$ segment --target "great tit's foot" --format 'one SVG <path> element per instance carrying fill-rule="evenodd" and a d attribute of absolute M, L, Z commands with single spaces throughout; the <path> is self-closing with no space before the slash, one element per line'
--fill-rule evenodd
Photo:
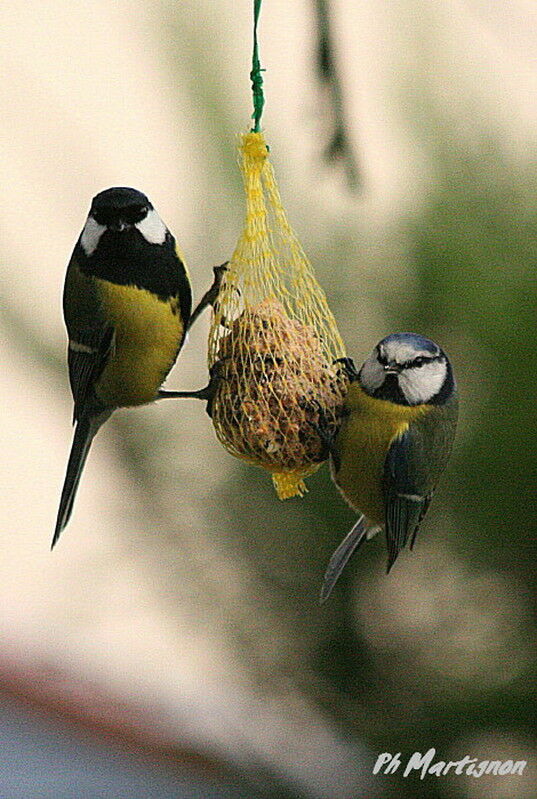
<path fill-rule="evenodd" d="M 188 398 L 205 399 L 205 397 L 201 396 L 204 390 L 205 389 L 194 391 L 171 391 L 160 389 L 157 396 L 157 399 L 178 398 Z"/>
<path fill-rule="evenodd" d="M 344 372 L 348 378 L 351 382 L 358 380 L 359 374 L 355 366 L 353 359 L 349 357 L 343 357 L 335 360 L 333 364 L 341 364 Z"/>
<path fill-rule="evenodd" d="M 221 360 L 214 363 L 209 372 L 209 382 L 207 386 L 202 389 L 194 391 L 167 391 L 162 389 L 158 392 L 157 399 L 176 398 L 192 398 L 201 400 L 207 402 L 206 412 L 212 417 L 212 405 L 217 392 L 220 381 L 226 379 L 222 376 L 221 365 Z"/>
<path fill-rule="evenodd" d="M 228 268 L 229 260 L 220 265 L 213 267 L 214 280 L 211 286 L 202 299 L 203 307 L 210 305 L 214 307 L 219 295 L 224 275 Z"/>
<path fill-rule="evenodd" d="M 218 298 L 224 274 L 227 271 L 229 260 L 220 265 L 213 267 L 213 272 L 214 276 L 212 285 L 209 289 L 203 296 L 191 315 L 186 329 L 189 330 L 200 315 L 209 305 L 214 307 L 214 305 Z"/>
<path fill-rule="evenodd" d="M 207 413 L 212 419 L 213 404 L 221 382 L 226 379 L 223 375 L 222 363 L 224 359 L 216 360 L 209 370 L 209 382 L 205 389 L 201 390 L 207 403 L 206 408 Z"/>

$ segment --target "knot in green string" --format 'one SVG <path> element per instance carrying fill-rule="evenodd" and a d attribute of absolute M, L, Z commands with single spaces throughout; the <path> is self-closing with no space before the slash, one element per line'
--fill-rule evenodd
<path fill-rule="evenodd" d="M 266 70 L 261 68 L 258 52 L 257 27 L 261 4 L 261 0 L 254 0 L 254 40 L 253 45 L 252 68 L 250 74 L 250 78 L 252 86 L 253 103 L 254 109 L 252 116 L 255 125 L 252 128 L 252 132 L 259 132 L 260 128 L 260 122 L 265 101 L 263 89 L 263 78 L 261 73 Z"/>

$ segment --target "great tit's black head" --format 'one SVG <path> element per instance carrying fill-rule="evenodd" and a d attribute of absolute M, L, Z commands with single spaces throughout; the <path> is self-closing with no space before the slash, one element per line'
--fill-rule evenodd
<path fill-rule="evenodd" d="M 103 191 L 96 195 L 93 199 L 88 217 L 80 238 L 80 244 L 86 256 L 90 257 L 97 249 L 103 235 L 107 233 L 107 238 L 119 236 L 123 237 L 128 233 L 139 233 L 149 244 L 161 244 L 165 241 L 167 229 L 145 194 L 135 189 L 124 187 L 115 187 Z"/>
<path fill-rule="evenodd" d="M 95 196 L 91 204 L 90 215 L 97 223 L 108 228 L 122 230 L 143 220 L 147 215 L 152 206 L 146 195 L 132 188 L 116 187 L 101 192 Z"/>
<path fill-rule="evenodd" d="M 359 370 L 359 380 L 364 391 L 371 396 L 403 405 L 442 404 L 452 396 L 455 386 L 451 365 L 446 355 L 440 347 L 429 339 L 414 333 L 394 333 L 381 340 Z"/>

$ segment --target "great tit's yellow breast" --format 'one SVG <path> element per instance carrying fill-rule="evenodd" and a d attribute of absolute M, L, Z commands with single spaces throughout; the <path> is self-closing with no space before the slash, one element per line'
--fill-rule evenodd
<path fill-rule="evenodd" d="M 426 405 L 406 406 L 371 397 L 364 392 L 357 381 L 350 385 L 345 404 L 345 415 L 336 442 L 336 451 L 340 460 L 340 468 L 334 475 L 334 480 L 347 502 L 356 510 L 362 513 L 371 521 L 377 524 L 384 524 L 384 506 L 382 492 L 382 480 L 385 460 L 389 448 L 394 439 L 404 433 L 411 422 L 428 410 Z"/>
<path fill-rule="evenodd" d="M 154 400 L 158 390 L 175 361 L 183 338 L 183 324 L 177 298 L 162 300 L 151 292 L 132 286 L 118 285 L 105 280 L 96 279 L 106 317 L 115 328 L 114 346 L 106 366 L 95 388 L 97 396 L 109 405 L 128 406 L 143 404 Z"/>

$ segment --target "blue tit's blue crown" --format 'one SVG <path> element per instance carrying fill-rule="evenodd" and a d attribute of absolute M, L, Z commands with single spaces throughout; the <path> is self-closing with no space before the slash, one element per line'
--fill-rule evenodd
<path fill-rule="evenodd" d="M 441 348 L 433 341 L 421 335 L 409 332 L 404 332 L 400 333 L 393 333 L 387 336 L 379 342 L 378 347 L 385 346 L 392 344 L 406 344 L 417 352 L 424 351 L 431 353 L 431 355 L 440 355 L 442 352 Z"/>

